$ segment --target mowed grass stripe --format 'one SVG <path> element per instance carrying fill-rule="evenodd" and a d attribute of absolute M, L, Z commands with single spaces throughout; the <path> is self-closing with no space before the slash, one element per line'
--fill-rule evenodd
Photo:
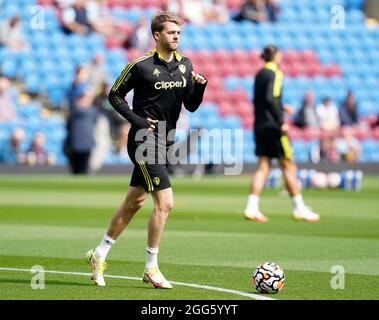
<path fill-rule="evenodd" d="M 109 192 L 114 191 L 125 192 L 129 186 L 130 176 L 112 176 L 96 177 L 92 176 L 86 177 L 54 176 L 12 176 L 0 175 L 0 189 L 22 191 L 20 190 L 71 191 L 83 191 L 100 192 L 104 191 Z M 182 192 L 194 194 L 235 195 L 246 195 L 250 182 L 250 178 L 247 174 L 243 176 L 230 176 L 226 177 L 214 176 L 209 176 L 199 181 L 195 181 L 189 177 L 179 178 L 171 177 L 172 184 L 175 192 Z M 379 188 L 379 179 L 376 177 L 365 177 L 363 184 L 365 192 L 345 192 L 341 190 L 333 190 L 332 192 L 328 190 L 303 190 L 310 197 L 340 198 L 359 199 L 375 199 Z M 265 190 L 264 194 L 268 195 L 273 194 L 277 195 L 277 191 L 273 190 Z"/>
<path fill-rule="evenodd" d="M 239 296 L 247 297 L 251 299 L 260 300 L 275 300 L 267 296 L 249 293 L 236 290 L 217 287 L 205 285 L 201 285 L 192 283 L 187 283 L 175 281 L 170 280 L 171 284 L 199 289 L 208 290 L 219 292 L 228 293 Z M 53 274 L 73 276 L 84 276 L 89 277 L 93 274 L 89 273 L 78 272 L 55 270 L 44 270 L 45 274 Z M 136 277 L 113 275 L 106 274 L 103 276 L 107 279 L 111 278 L 116 279 L 130 280 L 137 281 L 142 281 L 142 278 Z M 8 268 L 0 267 L 0 271 L 20 272 L 24 272 L 33 273 L 33 269 Z"/>
<path fill-rule="evenodd" d="M 236 234 L 231 238 L 229 233 L 213 232 L 176 231 L 167 229 L 161 247 L 160 261 L 167 262 L 174 260 L 178 263 L 201 265 L 230 266 L 246 267 L 257 264 L 261 261 L 271 260 L 274 255 L 275 260 L 284 264 L 286 268 L 311 271 L 329 271 L 332 265 L 341 264 L 347 268 L 347 272 L 363 274 L 379 275 L 379 252 L 375 251 L 379 244 L 379 240 L 353 239 L 346 238 L 334 239 L 305 236 L 261 234 L 250 234 L 244 233 Z M 104 232 L 104 228 L 63 227 L 43 226 L 0 225 L 0 233 L 8 245 L 1 249 L 1 253 L 10 255 L 16 252 L 25 256 L 38 254 L 47 257 L 62 257 L 66 258 L 75 257 L 81 259 L 85 252 L 97 243 Z M 110 257 L 117 259 L 130 259 L 134 261 L 144 261 L 145 257 L 146 230 L 140 230 L 128 229 L 119 239 Z M 370 256 L 365 259 L 365 263 L 361 263 L 361 259 Z M 185 251 L 179 250 L 185 246 Z M 325 243 L 330 243 L 326 248 Z"/>
<path fill-rule="evenodd" d="M 64 275 L 46 274 L 46 290 L 31 290 L 30 281 L 33 274 L 0 272 L 0 298 L 49 299 L 210 299 L 214 300 L 225 299 L 244 299 L 244 297 L 238 297 L 228 294 L 177 286 L 172 290 L 163 291 L 154 289 L 139 282 L 116 279 L 107 279 L 107 287 L 103 288 L 95 287 L 89 278 Z M 369 283 L 375 288 L 379 283 L 379 277 L 345 274 L 345 290 L 333 290 L 330 284 L 331 278 L 334 274 L 327 272 L 315 272 L 286 270 L 286 285 L 280 293 L 271 297 L 278 299 L 378 299 L 378 290 L 369 290 L 360 283 Z M 169 277 L 170 280 L 184 282 L 198 283 L 244 291 L 250 293 L 257 293 L 251 286 L 251 268 L 202 266 L 186 265 L 178 265 L 174 263 L 160 263 L 161 267 Z M 0 266 L 12 267 L 8 263 L 12 262 L 23 268 L 30 268 L 36 264 L 42 265 L 45 269 L 58 270 L 74 270 L 81 272 L 88 273 L 88 268 L 83 265 L 82 261 L 70 259 L 35 257 L 20 257 L 16 256 L 8 257 L 0 256 Z M 108 274 L 130 275 L 140 277 L 144 263 L 112 260 Z"/>
<path fill-rule="evenodd" d="M 19 190 L 16 192 L 7 190 L 0 192 L 0 206 L 4 205 L 11 206 L 50 206 L 73 207 L 103 208 L 105 209 L 117 207 L 125 196 L 125 192 L 102 192 L 94 193 L 90 191 L 84 190 L 80 192 L 75 191 L 57 191 L 53 189 L 48 192 L 41 190 Z M 378 198 L 364 199 L 346 198 L 333 198 L 333 207 L 320 193 L 318 197 L 309 194 L 305 196 L 307 203 L 316 208 L 324 216 L 329 216 L 347 217 L 359 219 L 371 218 L 369 219 L 379 220 L 379 202 Z M 217 195 L 181 193 L 179 192 L 175 194 L 175 206 L 174 211 L 188 210 L 189 208 L 192 212 L 213 213 L 222 213 L 227 212 L 232 215 L 237 214 L 241 215 L 246 203 L 246 195 L 242 194 L 229 197 L 222 195 Z M 266 214 L 274 213 L 272 214 L 281 213 L 291 215 L 292 211 L 291 199 L 287 196 L 277 192 L 274 194 L 268 194 L 261 198 L 261 209 L 267 211 Z M 152 202 L 150 196 L 146 201 L 146 207 L 151 208 Z M 339 208 L 339 210 L 334 210 L 334 208 Z"/>

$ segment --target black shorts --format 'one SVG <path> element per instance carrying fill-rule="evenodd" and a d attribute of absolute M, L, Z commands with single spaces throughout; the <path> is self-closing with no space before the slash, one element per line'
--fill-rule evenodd
<path fill-rule="evenodd" d="M 272 129 L 267 129 L 263 130 L 255 130 L 254 134 L 256 146 L 255 154 L 259 157 L 264 156 L 271 158 L 286 159 L 293 159 L 293 153 L 291 143 L 287 135 L 283 134 L 278 130 Z"/>
<path fill-rule="evenodd" d="M 136 142 L 133 135 L 131 137 L 129 134 L 128 145 L 128 153 L 131 160 L 135 166 L 131 177 L 130 186 L 135 186 L 133 187 L 141 186 L 148 192 L 163 190 L 171 187 L 171 185 L 168 174 L 167 170 L 167 166 L 166 155 L 167 151 L 166 148 L 162 149 L 163 148 L 158 149 L 156 145 L 152 147 L 154 147 L 154 157 L 147 159 L 140 159 L 136 153 L 137 149 L 143 142 Z M 146 158 L 146 153 L 144 155 Z"/>

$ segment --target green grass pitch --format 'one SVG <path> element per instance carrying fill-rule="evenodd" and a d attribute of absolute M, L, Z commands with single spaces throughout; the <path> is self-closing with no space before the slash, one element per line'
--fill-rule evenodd
<path fill-rule="evenodd" d="M 265 190 L 261 200 L 261 210 L 269 216 L 270 222 L 264 225 L 244 220 L 242 214 L 246 201 L 250 178 L 246 176 L 235 177 L 207 177 L 200 181 L 194 181 L 189 178 L 172 179 L 175 196 L 175 207 L 170 215 L 161 244 L 159 258 L 160 268 L 167 278 L 172 281 L 210 286 L 257 294 L 251 284 L 251 275 L 256 265 L 264 261 L 274 261 L 284 269 L 286 277 L 285 289 L 269 298 L 280 299 L 379 299 L 379 183 L 377 178 L 365 178 L 362 192 L 346 192 L 339 190 L 305 190 L 303 194 L 307 203 L 321 214 L 320 223 L 295 222 L 291 218 L 292 205 L 289 198 L 280 190 Z M 89 273 L 89 266 L 83 262 L 86 251 L 98 244 L 104 233 L 111 217 L 124 195 L 129 183 L 129 177 L 9 176 L 0 176 L 0 268 L 29 269 L 38 264 L 46 270 Z M 31 289 L 32 272 L 0 270 L 0 299 L 252 299 L 234 293 L 177 285 L 171 290 L 156 290 L 140 281 L 130 279 L 106 278 L 107 288 L 95 287 L 86 275 L 45 273 L 45 290 L 35 290 Z M 144 268 L 147 224 L 153 202 L 149 199 L 146 204 L 119 239 L 108 256 L 109 267 L 106 274 L 120 276 L 141 277 Z M 344 289 L 333 290 L 330 284 L 334 275 L 330 269 L 336 265 L 344 266 Z"/>

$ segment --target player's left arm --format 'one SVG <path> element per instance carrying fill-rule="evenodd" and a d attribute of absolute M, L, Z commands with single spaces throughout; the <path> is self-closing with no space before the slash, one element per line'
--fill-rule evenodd
<path fill-rule="evenodd" d="M 208 82 L 205 76 L 197 73 L 192 70 L 192 64 L 191 67 L 191 81 L 189 81 L 189 86 L 188 84 L 187 89 L 184 94 L 183 101 L 185 107 L 188 111 L 193 112 L 197 110 L 201 103 L 203 99 L 203 97 L 207 83 Z"/>

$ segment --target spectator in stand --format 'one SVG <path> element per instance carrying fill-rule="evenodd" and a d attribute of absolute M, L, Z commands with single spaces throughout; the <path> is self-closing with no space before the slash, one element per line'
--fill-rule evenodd
<path fill-rule="evenodd" d="M 317 128 L 319 127 L 318 118 L 315 106 L 315 101 L 314 92 L 310 90 L 308 90 L 305 94 L 304 96 L 302 105 L 295 119 L 295 124 L 300 127 L 303 128 Z"/>
<path fill-rule="evenodd" d="M 63 31 L 69 34 L 72 33 L 87 34 L 93 32 L 94 28 L 89 19 L 86 6 L 86 0 L 75 0 L 74 4 L 63 9 L 61 17 Z"/>
<path fill-rule="evenodd" d="M 104 64 L 104 55 L 101 53 L 96 53 L 93 58 L 91 62 L 89 64 L 85 66 L 87 69 L 88 74 L 83 77 L 84 79 L 87 78 L 89 83 L 93 89 L 95 93 L 96 93 L 100 92 L 102 88 L 102 84 L 107 81 L 107 72 L 106 68 Z"/>
<path fill-rule="evenodd" d="M 269 20 L 269 13 L 266 5 L 266 1 L 264 0 L 246 0 L 245 4 L 242 6 L 240 11 L 236 17 L 234 18 L 236 21 L 240 21 L 247 20 L 256 23 L 264 22 Z"/>
<path fill-rule="evenodd" d="M 69 90 L 68 97 L 69 95 L 69 109 L 71 110 L 73 107 L 75 103 L 77 96 L 83 92 L 84 88 L 88 86 L 89 84 L 89 69 L 84 65 L 79 65 L 76 70 L 75 77 L 71 86 Z"/>
<path fill-rule="evenodd" d="M 95 173 L 100 170 L 103 165 L 105 161 L 107 156 L 111 150 L 112 144 L 111 134 L 111 130 L 109 122 L 105 115 L 101 113 L 97 113 L 97 117 L 94 132 L 95 143 L 93 148 L 91 149 L 89 161 L 89 168 L 91 173 Z"/>
<path fill-rule="evenodd" d="M 205 3 L 201 0 L 181 0 L 181 5 L 182 15 L 184 19 L 188 22 L 199 25 L 205 24 L 207 22 L 207 18 L 205 14 Z"/>
<path fill-rule="evenodd" d="M 0 47 L 3 45 L 7 47 L 12 51 L 17 52 L 29 49 L 29 45 L 25 39 L 23 32 L 21 21 L 21 17 L 18 15 L 11 17 L 8 21 L 3 22 L 0 26 Z"/>
<path fill-rule="evenodd" d="M 280 12 L 279 0 L 266 0 L 266 7 L 268 15 L 268 20 L 271 22 L 275 22 L 278 20 L 278 16 Z"/>
<path fill-rule="evenodd" d="M 16 106 L 10 92 L 11 84 L 9 80 L 5 77 L 0 76 L 0 123 L 3 123 L 17 119 Z"/>
<path fill-rule="evenodd" d="M 54 3 L 59 7 L 57 8 L 63 9 L 73 5 L 75 2 L 75 0 L 55 0 Z"/>
<path fill-rule="evenodd" d="M 131 36 L 126 40 L 125 44 L 125 48 L 136 48 L 143 51 L 146 51 L 152 48 L 153 44 L 153 39 L 151 35 L 151 31 L 150 26 L 146 17 L 142 16 L 141 17 L 135 27 L 131 34 Z"/>
<path fill-rule="evenodd" d="M 48 154 L 45 149 L 45 140 L 46 142 L 45 135 L 41 132 L 37 132 L 33 138 L 32 142 L 27 155 L 27 163 L 30 165 L 42 165 L 47 164 L 51 165 L 55 164 L 56 160 L 56 158 L 54 154 L 50 153 Z"/>
<path fill-rule="evenodd" d="M 342 125 L 347 126 L 351 126 L 355 125 L 359 123 L 358 110 L 356 100 L 353 92 L 349 91 L 344 102 L 341 104 L 340 108 L 339 113 L 341 124 Z"/>
<path fill-rule="evenodd" d="M 362 150 L 360 142 L 354 137 L 353 132 L 351 127 L 343 127 L 342 129 L 342 133 L 341 137 L 336 140 L 336 147 L 340 160 L 342 160 L 348 162 L 356 162 L 358 159 L 360 155 Z"/>
<path fill-rule="evenodd" d="M 119 36 L 125 38 L 126 34 L 122 34 L 121 25 L 117 20 L 113 19 L 111 12 L 108 6 L 108 0 L 89 0 L 86 5 L 87 13 L 88 21 L 89 19 L 91 25 L 95 31 L 100 33 L 108 37 L 111 36 Z"/>
<path fill-rule="evenodd" d="M 205 14 L 207 18 L 208 21 L 210 21 L 218 23 L 225 23 L 230 20 L 229 19 L 229 13 L 227 5 L 225 0 L 208 0 L 207 2 L 206 0 L 205 10 Z"/>
<path fill-rule="evenodd" d="M 80 92 L 77 93 L 74 105 L 70 112 L 67 124 L 68 134 L 66 141 L 66 153 L 69 157 L 71 170 L 73 174 L 88 174 L 89 162 L 91 152 L 95 145 L 95 139 L 94 134 L 97 117 L 97 111 L 93 106 L 94 96 L 93 91 L 87 86 L 83 86 Z"/>
<path fill-rule="evenodd" d="M 3 148 L 0 155 L 0 161 L 9 164 L 26 164 L 26 154 L 23 147 L 23 143 L 25 139 L 25 133 L 23 129 L 18 127 L 13 130 L 12 135 L 10 140 L 4 144 Z"/>
<path fill-rule="evenodd" d="M 105 81 L 101 86 L 101 89 L 99 93 L 96 97 L 94 101 L 94 105 L 99 113 L 104 115 L 108 121 L 110 126 L 111 131 L 111 135 L 114 140 L 118 138 L 121 125 L 125 121 L 123 117 L 121 117 L 117 111 L 113 108 L 109 101 L 108 96 L 109 90 L 108 85 Z"/>
<path fill-rule="evenodd" d="M 333 131 L 339 128 L 340 124 L 338 109 L 330 97 L 325 97 L 327 98 L 324 98 L 321 104 L 317 106 L 316 110 L 318 118 L 318 121 L 321 129 L 328 131 Z"/>
<path fill-rule="evenodd" d="M 165 5 L 163 9 L 166 11 L 173 12 L 174 12 L 180 16 L 182 17 L 183 16 L 182 7 L 182 0 L 167 0 L 166 2 L 165 0 Z"/>
<path fill-rule="evenodd" d="M 117 137 L 115 149 L 117 155 L 125 157 L 125 156 L 129 157 L 127 151 L 127 146 L 128 136 L 129 130 L 131 126 L 129 122 L 126 122 L 124 120 L 120 127 L 119 134 L 119 136 Z"/>
<path fill-rule="evenodd" d="M 320 138 L 320 159 L 326 161 L 333 163 L 338 163 L 340 159 L 337 148 L 336 144 L 336 140 L 332 134 L 328 134 Z"/>

